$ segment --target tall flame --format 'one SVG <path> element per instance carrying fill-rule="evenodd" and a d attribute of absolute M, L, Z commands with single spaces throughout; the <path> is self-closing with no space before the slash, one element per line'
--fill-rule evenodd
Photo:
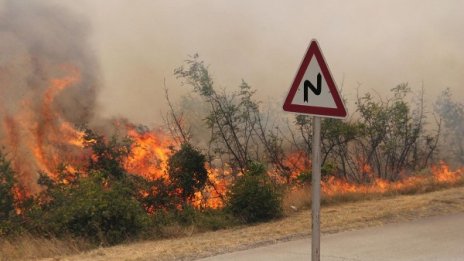
<path fill-rule="evenodd" d="M 81 152 L 83 137 L 83 133 L 75 129 L 70 123 L 66 121 L 55 107 L 54 102 L 56 98 L 62 91 L 79 82 L 80 74 L 76 68 L 68 66 L 62 68 L 66 75 L 62 77 L 53 79 L 49 81 L 48 86 L 41 97 L 25 98 L 21 103 L 21 108 L 14 116 L 4 112 L 3 124 L 5 136 L 3 142 L 6 146 L 7 152 L 12 154 L 14 168 L 19 174 L 20 180 L 23 185 L 33 192 L 37 192 L 38 188 L 35 184 L 39 170 L 53 177 L 58 166 L 62 163 L 68 163 L 72 165 L 79 165 L 82 158 L 82 152 Z M 32 99 L 41 100 L 38 108 L 32 105 Z"/>

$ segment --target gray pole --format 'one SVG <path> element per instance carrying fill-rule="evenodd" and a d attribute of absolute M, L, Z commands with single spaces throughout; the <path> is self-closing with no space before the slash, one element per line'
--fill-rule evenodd
<path fill-rule="evenodd" d="M 320 261 L 320 193 L 321 171 L 321 144 L 320 140 L 321 118 L 314 115 L 313 120 L 313 126 L 312 149 L 312 257 L 311 261 Z"/>

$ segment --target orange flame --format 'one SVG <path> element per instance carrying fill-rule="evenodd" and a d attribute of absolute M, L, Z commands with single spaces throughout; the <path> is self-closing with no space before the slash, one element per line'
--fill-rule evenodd
<path fill-rule="evenodd" d="M 174 140 L 168 137 L 160 131 L 139 130 L 134 126 L 130 124 L 126 124 L 127 134 L 132 140 L 133 144 L 131 148 L 132 154 L 124 163 L 125 169 L 130 173 L 141 176 L 149 180 L 154 180 L 160 178 L 170 179 L 167 173 L 167 165 L 169 157 L 172 155 L 174 147 L 173 146 Z M 201 191 L 195 193 L 191 203 L 196 207 L 209 208 L 219 208 L 223 206 L 223 195 L 225 194 L 227 185 L 226 179 L 220 177 L 224 177 L 224 172 L 214 168 L 207 166 L 209 181 L 205 188 Z M 149 192 L 143 191 L 142 196 L 148 196 Z"/>
<path fill-rule="evenodd" d="M 327 181 L 321 182 L 322 190 L 325 195 L 329 197 L 339 195 L 354 193 L 360 193 L 364 194 L 373 193 L 379 193 L 381 194 L 391 192 L 413 190 L 413 189 L 422 190 L 433 184 L 444 185 L 442 184 L 453 185 L 464 180 L 464 168 L 460 168 L 454 171 L 451 171 L 446 163 L 442 161 L 438 164 L 431 167 L 431 175 L 420 175 L 404 177 L 397 181 L 389 181 L 378 178 L 375 178 L 371 183 L 365 184 L 360 184 L 352 183 L 342 179 L 331 176 Z"/>
<path fill-rule="evenodd" d="M 76 166 L 80 164 L 82 160 L 82 149 L 83 133 L 73 128 L 71 124 L 65 120 L 55 107 L 54 102 L 56 98 L 62 91 L 80 81 L 80 73 L 75 67 L 68 66 L 63 68 L 63 72 L 67 75 L 50 80 L 47 87 L 41 96 L 25 98 L 21 103 L 21 108 L 14 115 L 10 115 L 7 110 L 3 110 L 4 115 L 3 120 L 4 134 L 3 143 L 6 147 L 7 151 L 12 157 L 13 167 L 19 174 L 19 180 L 23 186 L 33 193 L 38 192 L 39 188 L 36 184 L 37 174 L 39 170 L 53 177 L 58 166 L 62 163 L 68 163 Z M 40 100 L 38 107 L 33 105 L 35 100 Z"/>
<path fill-rule="evenodd" d="M 132 154 L 124 163 L 125 169 L 130 173 L 140 175 L 149 180 L 152 180 L 163 177 L 167 177 L 166 170 L 167 172 L 167 161 L 172 152 L 171 148 L 172 141 L 162 134 L 161 132 L 157 133 L 145 130 L 143 131 L 137 131 L 135 127 L 131 125 L 127 125 L 128 130 L 127 134 L 134 142 L 131 148 Z"/>
<path fill-rule="evenodd" d="M 309 156 L 306 152 L 299 150 L 298 151 L 294 151 L 289 153 L 285 159 L 284 158 L 283 164 L 291 169 L 291 173 L 289 179 L 292 180 L 296 180 L 299 175 L 304 171 L 309 169 L 311 165 L 311 160 L 310 162 Z"/>
<path fill-rule="evenodd" d="M 61 116 L 53 107 L 54 100 L 60 92 L 78 82 L 80 77 L 79 71 L 75 68 L 67 68 L 69 73 L 66 77 L 51 80 L 50 85 L 43 96 L 41 113 L 43 124 L 36 124 L 35 129 L 34 144 L 32 144 L 33 151 L 39 169 L 53 177 L 58 165 L 64 162 L 71 163 L 76 163 L 72 152 L 76 153 L 76 150 L 73 151 L 73 147 L 82 148 L 83 137 L 83 133 L 72 127 L 69 122 L 65 121 Z M 63 154 L 64 151 L 68 153 Z"/>
<path fill-rule="evenodd" d="M 24 99 L 22 109 L 16 116 L 6 115 L 3 120 L 6 136 L 4 142 L 13 156 L 13 166 L 20 175 L 23 184 L 29 185 L 29 192 L 36 192 L 31 184 L 35 184 L 34 174 L 40 169 L 52 178 L 57 179 L 56 170 L 60 164 L 66 163 L 66 171 L 72 175 L 83 165 L 86 154 L 84 150 L 84 133 L 78 130 L 59 113 L 54 106 L 54 101 L 62 91 L 80 81 L 80 72 L 74 68 L 66 68 L 67 76 L 51 80 L 48 87 L 41 98 L 41 105 L 38 111 L 34 111 L 30 104 L 30 100 Z M 167 168 L 168 160 L 173 151 L 175 141 L 160 131 L 138 128 L 128 123 L 124 125 L 126 133 L 134 142 L 131 148 L 131 155 L 122 164 L 128 173 L 141 176 L 148 180 L 155 180 L 159 178 L 164 178 L 168 180 Z M 352 193 L 383 193 L 391 191 L 405 190 L 432 182 L 442 184 L 455 184 L 464 178 L 464 168 L 453 171 L 443 162 L 431 168 L 432 175 L 416 176 L 408 176 L 396 182 L 387 181 L 374 177 L 371 166 L 360 160 L 358 168 L 361 173 L 368 176 L 371 182 L 367 184 L 357 184 L 332 176 L 322 182 L 322 191 L 327 196 L 331 196 Z M 200 192 L 195 193 L 192 204 L 197 207 L 219 208 L 224 206 L 223 197 L 234 178 L 229 170 L 216 168 L 208 166 L 209 182 L 205 188 Z M 311 162 L 305 152 L 297 151 L 289 154 L 282 164 L 290 169 L 290 175 L 284 178 L 276 171 L 269 171 L 278 183 L 288 183 L 295 180 L 302 171 L 309 169 Z M 24 199 L 24 193 L 18 189 L 14 191 L 20 201 Z M 157 191 L 142 191 L 141 196 L 146 196 Z M 65 178 L 60 181 L 64 184 L 69 183 L 69 179 Z"/>

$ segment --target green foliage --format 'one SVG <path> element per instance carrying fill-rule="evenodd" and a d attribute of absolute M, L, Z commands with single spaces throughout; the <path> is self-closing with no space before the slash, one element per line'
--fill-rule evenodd
<path fill-rule="evenodd" d="M 256 162 L 250 162 L 247 170 L 246 175 L 260 177 L 267 177 L 266 174 L 266 168 L 262 163 Z"/>
<path fill-rule="evenodd" d="M 0 150 L 0 222 L 7 220 L 14 212 L 15 206 L 14 207 L 15 202 L 15 198 L 13 192 L 14 187 L 16 183 L 14 178 L 15 173 L 11 167 L 10 161 L 6 159 L 6 156 Z"/>
<path fill-rule="evenodd" d="M 205 97 L 210 97 L 214 95 L 215 91 L 213 85 L 213 81 L 210 75 L 207 67 L 204 62 L 199 60 L 199 55 L 195 53 L 191 59 L 186 60 L 187 69 L 183 67 L 178 68 L 173 72 L 178 78 L 182 78 L 186 80 L 186 83 L 192 86 L 196 92 Z"/>
<path fill-rule="evenodd" d="M 149 180 L 137 175 L 126 173 L 123 164 L 124 160 L 131 155 L 131 147 L 133 142 L 129 137 L 121 138 L 115 135 L 109 140 L 106 140 L 104 136 L 98 134 L 90 129 L 86 129 L 84 138 L 86 147 L 92 149 L 92 155 L 89 159 L 89 165 L 87 169 L 88 172 L 95 172 L 99 173 L 111 181 L 116 180 L 120 183 L 125 185 L 131 192 L 131 197 L 134 197 L 148 212 L 152 212 L 158 209 L 163 209 L 174 208 L 180 204 L 179 196 L 175 192 L 176 187 L 170 182 L 162 178 L 153 180 Z M 59 180 L 73 176 L 69 173 L 66 173 Z M 182 163 L 190 163 L 188 162 L 179 162 Z"/>
<path fill-rule="evenodd" d="M 184 202 L 185 202 L 193 196 L 196 191 L 203 189 L 208 179 L 208 174 L 205 165 L 206 158 L 203 154 L 188 143 L 184 143 L 179 151 L 175 152 L 168 160 L 168 173 L 170 178 L 171 184 L 180 190 L 181 196 Z"/>
<path fill-rule="evenodd" d="M 233 215 L 240 218 L 246 222 L 250 223 L 269 220 L 281 216 L 282 212 L 281 203 L 281 194 L 270 180 L 263 165 L 259 163 L 251 163 L 248 171 L 242 176 L 238 178 L 231 188 L 228 194 L 227 209 L 230 210 Z"/>
<path fill-rule="evenodd" d="M 15 207 L 20 205 L 16 198 L 15 191 L 21 191 L 21 189 L 15 178 L 15 173 L 11 167 L 11 163 L 6 157 L 2 150 L 0 153 L 0 236 L 8 234 L 16 233 L 21 231 L 21 218 L 16 214 Z M 24 199 L 24 205 L 28 204 L 28 200 Z"/>
<path fill-rule="evenodd" d="M 360 123 L 364 137 L 361 141 L 364 160 L 372 167 L 379 177 L 392 180 L 397 179 L 401 171 L 406 169 L 413 170 L 423 168 L 426 161 L 419 161 L 418 157 L 428 153 L 429 148 L 423 146 L 421 138 L 425 136 L 424 129 L 424 124 L 423 99 L 420 94 L 417 104 L 417 108 L 413 109 L 406 98 L 412 92 L 407 84 L 401 84 L 391 90 L 393 97 L 386 100 L 380 99 L 376 100 L 368 93 L 358 100 L 357 104 L 360 115 Z"/>
<path fill-rule="evenodd" d="M 186 67 L 183 66 L 175 70 L 175 75 L 188 85 L 190 85 L 196 93 L 200 95 L 210 108 L 205 119 L 207 126 L 211 131 L 210 143 L 212 148 L 211 151 L 220 157 L 224 156 L 228 158 L 228 163 L 234 172 L 242 172 L 248 167 L 247 164 L 252 160 L 260 160 L 257 153 L 260 149 L 260 144 L 268 140 L 264 137 L 265 131 L 265 126 L 260 126 L 261 118 L 259 110 L 259 103 L 254 98 L 255 91 L 243 79 L 238 90 L 232 93 L 218 92 L 215 88 L 207 67 L 199 58 L 196 54 L 193 58 L 186 61 Z"/>
<path fill-rule="evenodd" d="M 132 192 L 127 185 L 119 181 L 109 183 L 102 173 L 94 172 L 89 177 L 81 178 L 70 184 L 59 184 L 44 176 L 41 177 L 41 184 L 47 187 L 37 200 L 37 204 L 27 215 L 30 221 L 28 225 L 31 230 L 41 234 L 47 234 L 57 236 L 73 235 L 79 237 L 84 237 L 97 243 L 110 244 L 118 243 L 142 233 L 149 226 L 149 220 L 145 211 L 135 199 Z"/>
<path fill-rule="evenodd" d="M 149 225 L 149 218 L 143 207 L 145 202 L 139 202 L 140 191 L 150 186 L 149 182 L 126 173 L 122 165 L 126 157 L 130 156 L 131 141 L 127 139 L 118 139 L 115 135 L 108 141 L 101 135 L 87 129 L 84 138 L 86 147 L 92 149 L 92 154 L 89 158 L 89 164 L 85 173 L 72 173 L 66 170 L 64 164 L 57 169 L 57 178 L 53 179 L 42 173 L 39 178 L 38 183 L 45 189 L 35 199 L 35 204 L 25 212 L 27 228 L 36 233 L 55 236 L 69 236 L 84 237 L 96 243 L 111 244 L 119 243 L 124 240 L 141 234 Z"/>
<path fill-rule="evenodd" d="M 130 155 L 132 142 L 128 137 L 119 140 L 117 136 L 113 136 L 108 142 L 103 135 L 100 135 L 90 129 L 86 129 L 84 137 L 86 147 L 91 149 L 93 153 L 89 160 L 89 170 L 99 171 L 109 177 L 121 178 L 125 175 L 125 171 L 122 165 L 123 161 Z"/>
<path fill-rule="evenodd" d="M 357 115 L 350 120 L 343 121 L 335 119 L 323 119 L 321 129 L 321 155 L 323 167 L 327 162 L 336 163 L 336 173 L 345 179 L 356 182 L 368 182 L 375 177 L 391 180 L 397 180 L 403 170 L 412 171 L 424 168 L 432 157 L 438 141 L 439 133 L 432 135 L 428 134 L 425 127 L 426 121 L 423 100 L 423 93 L 419 93 L 410 102 L 411 90 L 407 84 L 401 84 L 391 89 L 391 97 L 376 97 L 368 92 L 357 98 Z M 306 146 L 306 151 L 310 153 L 312 145 L 312 119 L 307 116 L 297 115 L 295 124 Z M 305 180 L 310 177 L 309 173 L 303 173 L 299 179 Z"/>
<path fill-rule="evenodd" d="M 229 228 L 237 225 L 242 224 L 239 220 L 223 209 L 198 209 L 186 204 L 182 209 L 173 209 L 165 211 L 158 211 L 153 214 L 151 218 L 152 226 L 151 230 L 153 234 L 162 237 L 174 237 L 182 235 L 190 234 L 193 232 L 198 232 L 216 230 Z"/>
<path fill-rule="evenodd" d="M 350 143 L 363 136 L 362 125 L 358 122 L 343 121 L 338 119 L 327 118 L 322 121 L 321 130 L 321 149 L 322 165 L 332 166 L 336 162 L 340 162 L 340 173 L 346 173 L 346 167 L 344 162 L 348 161 L 349 148 L 348 148 Z M 306 150 L 309 155 L 311 154 L 312 144 L 312 120 L 310 116 L 304 115 L 297 115 L 295 121 L 295 123 L 306 145 Z M 306 177 L 303 172 L 302 178 Z M 334 166 L 336 168 L 339 166 Z"/>
<path fill-rule="evenodd" d="M 197 210 L 197 214 L 195 218 L 195 224 L 199 230 L 204 231 L 216 230 L 228 228 L 240 223 L 231 215 L 226 211 L 222 209 L 207 209 L 205 210 Z"/>
<path fill-rule="evenodd" d="M 162 177 L 154 180 L 147 180 L 143 177 L 132 175 L 128 175 L 124 182 L 127 182 L 133 192 L 135 198 L 137 199 L 147 212 L 152 213 L 159 210 L 168 210 L 177 208 L 178 206 L 182 204 L 182 200 L 176 191 L 176 188 L 173 184 Z"/>

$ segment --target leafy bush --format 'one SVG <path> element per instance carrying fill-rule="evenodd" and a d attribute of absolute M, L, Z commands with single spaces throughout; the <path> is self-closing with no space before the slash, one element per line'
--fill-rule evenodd
<path fill-rule="evenodd" d="M 37 205 L 28 214 L 33 223 L 29 224 L 32 230 L 42 234 L 47 234 L 57 236 L 63 236 L 69 234 L 79 237 L 85 237 L 97 243 L 110 244 L 115 244 L 137 235 L 146 229 L 149 224 L 149 217 L 139 203 L 133 198 L 131 190 L 121 182 L 115 182 L 108 184 L 108 180 L 103 178 L 104 174 L 93 172 L 92 176 L 78 179 L 75 183 L 66 185 L 58 184 L 43 176 L 40 183 L 48 185 L 48 189 L 43 192 L 38 199 Z"/>
<path fill-rule="evenodd" d="M 89 162 L 88 171 L 98 171 L 109 177 L 120 179 L 126 176 L 126 173 L 123 166 L 124 161 L 131 153 L 131 147 L 132 141 L 127 137 L 120 138 L 114 134 L 109 141 L 103 136 L 89 129 L 85 129 L 84 142 L 85 147 L 92 149 L 92 156 L 89 157 Z"/>
<path fill-rule="evenodd" d="M 11 167 L 10 162 L 6 158 L 4 154 L 0 152 L 0 221 L 8 219 L 10 215 L 14 212 L 14 203 L 15 199 L 14 197 L 13 190 L 15 183 L 14 172 Z"/>
<path fill-rule="evenodd" d="M 226 211 L 222 209 L 205 209 L 207 210 L 198 211 L 196 216 L 195 223 L 199 230 L 205 231 L 223 229 L 231 227 L 240 223 L 231 214 Z"/>
<path fill-rule="evenodd" d="M 228 194 L 227 209 L 231 211 L 233 215 L 240 218 L 246 222 L 250 223 L 269 220 L 281 216 L 282 213 L 281 202 L 282 195 L 272 183 L 266 173 L 265 167 L 259 163 L 252 163 L 246 173 L 237 179 L 237 180 L 232 186 Z"/>
<path fill-rule="evenodd" d="M 19 232 L 21 228 L 20 225 L 20 217 L 16 213 L 15 208 L 18 204 L 17 199 L 15 195 L 15 190 L 19 193 L 20 188 L 15 177 L 15 173 L 12 168 L 10 162 L 2 151 L 0 151 L 0 236 L 13 233 Z"/>
<path fill-rule="evenodd" d="M 195 208 L 190 205 L 184 205 L 182 209 L 158 210 L 151 216 L 152 220 L 152 225 L 151 229 L 153 233 L 150 235 L 154 235 L 162 237 L 175 237 L 181 235 L 189 235 L 193 232 L 208 231 L 228 228 L 236 225 L 241 224 L 231 213 L 222 209 L 199 209 Z"/>
<path fill-rule="evenodd" d="M 201 190 L 205 185 L 208 178 L 208 174 L 205 165 L 206 157 L 191 145 L 187 143 L 183 143 L 180 150 L 175 153 L 169 158 L 168 165 L 168 173 L 172 184 L 180 190 L 182 199 L 185 202 L 194 195 L 195 192 Z"/>
<path fill-rule="evenodd" d="M 129 174 L 125 180 L 124 180 L 133 192 L 134 197 L 138 200 L 148 213 L 153 213 L 159 210 L 168 210 L 175 209 L 182 204 L 181 199 L 176 191 L 175 186 L 163 177 L 157 179 L 151 180 L 147 180 L 143 177 Z"/>

